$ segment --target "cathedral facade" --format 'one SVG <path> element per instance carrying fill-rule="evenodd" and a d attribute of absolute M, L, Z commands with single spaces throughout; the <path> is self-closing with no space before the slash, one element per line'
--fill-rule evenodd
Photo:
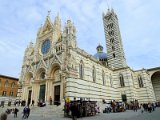
<path fill-rule="evenodd" d="M 44 24 L 39 29 L 37 33 L 36 44 L 30 43 L 26 49 L 24 54 L 24 58 L 20 78 L 20 82 L 22 86 L 23 93 L 20 98 L 29 102 L 32 100 L 36 101 L 41 100 L 48 102 L 50 97 L 52 97 L 54 104 L 61 103 L 62 100 L 67 97 L 71 99 L 76 97 L 77 99 L 82 98 L 99 101 L 105 100 L 109 101 L 114 99 L 115 100 L 127 102 L 132 101 L 136 99 L 140 102 L 151 102 L 160 101 L 160 67 L 153 68 L 149 69 L 143 69 L 135 71 L 133 70 L 127 65 L 123 48 L 119 26 L 118 22 L 118 18 L 116 14 L 113 9 L 107 11 L 107 13 L 103 14 L 103 18 L 105 37 L 106 41 L 107 53 L 103 52 L 103 47 L 100 45 L 97 46 L 97 52 L 94 56 L 89 54 L 83 50 L 77 47 L 76 36 L 76 29 L 74 25 L 71 20 L 68 19 L 62 32 L 61 29 L 61 21 L 58 15 L 55 18 L 54 22 L 51 21 L 50 16 L 47 16 Z"/>

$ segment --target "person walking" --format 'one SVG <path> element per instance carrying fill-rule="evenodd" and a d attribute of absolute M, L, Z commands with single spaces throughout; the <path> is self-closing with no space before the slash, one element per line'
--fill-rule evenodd
<path fill-rule="evenodd" d="M 26 119 L 27 117 L 27 107 L 24 107 L 23 112 L 23 114 L 22 119 Z"/>
<path fill-rule="evenodd" d="M 30 114 L 30 109 L 31 108 L 27 107 L 27 112 L 26 110 L 27 114 L 26 112 L 26 118 L 28 118 Z"/>
<path fill-rule="evenodd" d="M 19 111 L 16 107 L 14 110 L 14 119 L 16 117 L 17 119 L 17 114 Z"/>

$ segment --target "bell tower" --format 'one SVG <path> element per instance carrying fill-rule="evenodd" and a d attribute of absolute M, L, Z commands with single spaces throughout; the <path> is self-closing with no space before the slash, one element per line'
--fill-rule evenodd
<path fill-rule="evenodd" d="M 118 22 L 118 18 L 116 14 L 113 9 L 111 11 L 109 8 L 106 14 L 103 14 L 103 18 L 104 28 L 106 43 L 107 52 L 108 66 L 113 69 L 124 68 L 122 67 L 127 67 L 125 56 L 122 43 L 120 31 Z"/>

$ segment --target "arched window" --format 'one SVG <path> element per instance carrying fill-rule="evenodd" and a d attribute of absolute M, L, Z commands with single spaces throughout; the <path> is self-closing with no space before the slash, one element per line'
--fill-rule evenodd
<path fill-rule="evenodd" d="M 13 91 L 11 91 L 10 94 L 10 96 L 13 96 Z"/>
<path fill-rule="evenodd" d="M 45 79 L 45 72 L 43 71 L 40 76 L 40 79 Z"/>
<path fill-rule="evenodd" d="M 15 84 L 16 83 L 12 82 L 11 87 L 12 88 L 14 88 Z"/>
<path fill-rule="evenodd" d="M 80 79 L 83 79 L 84 77 L 84 68 L 83 61 L 81 59 L 79 66 L 79 73 Z"/>
<path fill-rule="evenodd" d="M 106 83 L 105 78 L 105 74 L 103 70 L 102 72 L 102 77 L 103 85 L 107 84 Z"/>
<path fill-rule="evenodd" d="M 5 91 L 3 91 L 2 94 L 2 96 L 6 96 L 7 92 Z"/>
<path fill-rule="evenodd" d="M 113 53 L 113 58 L 115 58 L 115 53 Z"/>
<path fill-rule="evenodd" d="M 122 74 L 120 74 L 119 77 L 120 81 L 120 85 L 121 87 L 125 87 L 124 80 L 124 78 Z"/>
<path fill-rule="evenodd" d="M 113 45 L 112 47 L 112 51 L 115 51 L 115 47 Z"/>
<path fill-rule="evenodd" d="M 8 87 L 8 80 L 6 80 L 4 84 L 4 87 Z"/>
<path fill-rule="evenodd" d="M 134 84 L 134 79 L 132 74 L 131 72 L 131 77 L 133 85 L 134 86 L 135 82 Z"/>
<path fill-rule="evenodd" d="M 138 79 L 139 86 L 140 88 L 144 87 L 143 81 L 141 76 L 139 74 Z"/>
<path fill-rule="evenodd" d="M 112 75 L 110 74 L 109 78 L 110 80 L 110 86 L 113 87 Z"/>
<path fill-rule="evenodd" d="M 94 66 L 93 67 L 92 73 L 93 81 L 94 82 L 96 82 L 96 70 Z"/>

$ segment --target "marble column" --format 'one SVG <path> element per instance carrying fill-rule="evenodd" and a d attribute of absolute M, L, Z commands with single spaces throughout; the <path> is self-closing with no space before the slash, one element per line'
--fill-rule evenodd
<path fill-rule="evenodd" d="M 22 89 L 22 100 L 26 100 L 27 102 L 28 96 L 28 86 L 26 85 L 24 85 Z"/>
<path fill-rule="evenodd" d="M 48 104 L 49 102 L 50 95 L 52 98 L 53 101 L 53 91 L 54 93 L 53 88 L 53 82 L 52 84 L 53 79 L 50 78 L 46 80 L 46 93 L 45 91 L 46 95 L 45 93 L 45 99 Z"/>
<path fill-rule="evenodd" d="M 65 82 L 65 77 L 62 73 L 61 77 L 61 81 L 60 92 L 60 101 L 64 101 L 63 100 L 65 96 L 65 86 L 66 82 L 65 84 L 66 80 Z"/>

